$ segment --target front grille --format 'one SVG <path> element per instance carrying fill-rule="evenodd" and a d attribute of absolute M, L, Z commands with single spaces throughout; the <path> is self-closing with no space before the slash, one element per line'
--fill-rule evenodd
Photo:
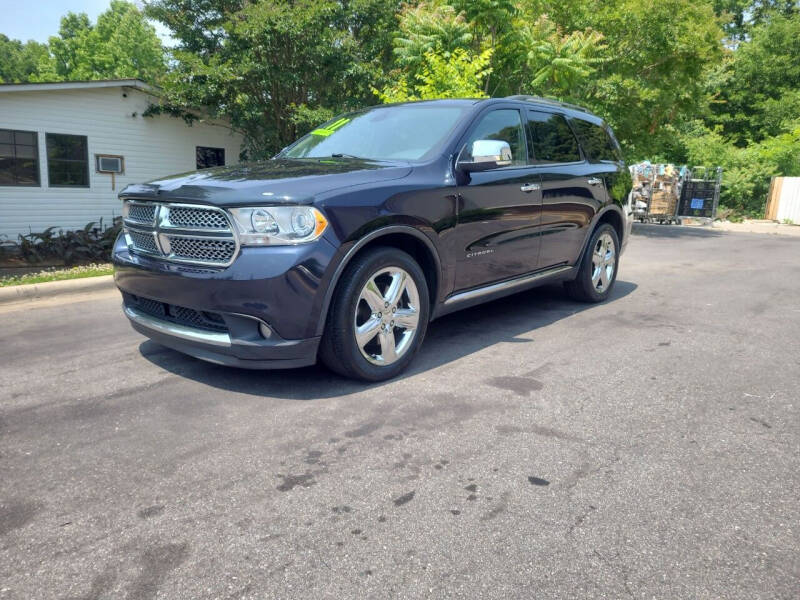
<path fill-rule="evenodd" d="M 236 246 L 235 242 L 231 241 L 197 238 L 188 238 L 171 236 L 167 235 L 173 256 L 184 259 L 197 260 L 204 262 L 221 263 L 229 262 L 235 252 Z"/>
<path fill-rule="evenodd" d="M 227 217 L 219 211 L 181 206 L 169 208 L 168 219 L 171 226 L 178 227 L 184 227 L 202 229 L 212 229 L 229 230 L 229 225 Z"/>
<path fill-rule="evenodd" d="M 155 205 L 151 204 L 145 204 L 129 203 L 128 210 L 127 219 L 138 223 L 151 224 L 155 221 Z"/>
<path fill-rule="evenodd" d="M 153 233 L 142 232 L 130 229 L 128 232 L 132 242 L 132 248 L 141 252 L 149 254 L 159 254 L 160 252 L 155 240 Z"/>
<path fill-rule="evenodd" d="M 144 312 L 153 316 L 163 317 L 167 316 L 166 307 L 164 303 L 145 298 L 137 297 L 138 307 Z"/>
<path fill-rule="evenodd" d="M 232 263 L 238 250 L 238 243 L 227 214 L 222 210 L 214 207 L 194 205 L 159 203 L 126 199 L 125 231 L 128 236 L 129 248 L 134 253 L 144 254 L 175 262 L 211 266 L 227 266 Z"/>
<path fill-rule="evenodd" d="M 217 313 L 198 310 L 166 303 L 130 294 L 123 293 L 126 306 L 132 307 L 148 315 L 170 322 L 194 328 L 217 332 L 227 332 L 228 329 L 222 316 Z"/>

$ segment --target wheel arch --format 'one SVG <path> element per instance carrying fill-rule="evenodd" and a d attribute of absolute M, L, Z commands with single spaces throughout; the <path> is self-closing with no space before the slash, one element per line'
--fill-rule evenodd
<path fill-rule="evenodd" d="M 596 221 L 593 231 L 602 223 L 609 223 L 615 230 L 617 234 L 620 245 L 621 247 L 624 243 L 623 239 L 625 234 L 624 222 L 622 213 L 616 206 L 610 206 L 600 214 Z"/>
<path fill-rule="evenodd" d="M 589 227 L 578 256 L 576 266 L 580 261 L 584 255 L 587 246 L 597 228 L 604 223 L 610 224 L 616 231 L 621 248 L 623 244 L 624 228 L 624 218 L 621 209 L 615 205 L 610 205 L 598 212 L 594 219 L 594 223 Z"/>
<path fill-rule="evenodd" d="M 354 258 L 361 253 L 371 248 L 380 246 L 397 248 L 411 255 L 422 268 L 429 291 L 430 314 L 433 314 L 442 282 L 442 269 L 438 250 L 431 239 L 417 228 L 406 225 L 391 225 L 374 230 L 361 238 L 352 245 L 338 264 L 333 274 L 323 299 L 316 331 L 316 335 L 322 335 L 328 315 L 332 299 L 341 277 L 347 267 Z"/>

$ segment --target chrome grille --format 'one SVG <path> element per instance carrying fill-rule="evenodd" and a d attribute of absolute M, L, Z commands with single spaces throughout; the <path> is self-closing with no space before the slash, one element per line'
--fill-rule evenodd
<path fill-rule="evenodd" d="M 212 210 L 181 206 L 170 208 L 168 212 L 168 220 L 170 225 L 176 227 L 184 227 L 202 229 L 210 229 L 229 230 L 230 226 L 227 217 L 222 213 L 216 210 Z"/>
<path fill-rule="evenodd" d="M 127 220 L 146 224 L 152 224 L 155 219 L 155 206 L 151 204 L 145 204 L 129 203 L 128 207 Z"/>
<path fill-rule="evenodd" d="M 236 245 L 234 241 L 229 241 L 213 239 L 179 237 L 166 235 L 173 255 L 179 258 L 195 260 L 199 260 L 203 262 L 212 262 L 227 263 L 233 256 L 236 249 Z"/>
<path fill-rule="evenodd" d="M 219 208 L 195 205 L 150 202 L 142 200 L 126 200 L 124 225 L 130 252 L 144 254 L 175 262 L 211 266 L 227 266 L 233 262 L 240 246 L 227 214 Z"/>
<path fill-rule="evenodd" d="M 159 248 L 157 247 L 153 232 L 141 232 L 130 229 L 128 233 L 132 242 L 133 249 L 150 254 L 160 254 Z"/>

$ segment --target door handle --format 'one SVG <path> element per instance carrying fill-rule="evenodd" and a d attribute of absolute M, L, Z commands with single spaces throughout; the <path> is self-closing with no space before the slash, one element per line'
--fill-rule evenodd
<path fill-rule="evenodd" d="M 527 193 L 540 190 L 541 189 L 541 185 L 536 183 L 532 183 L 530 184 L 525 184 L 520 187 L 521 191 Z"/>
<path fill-rule="evenodd" d="M 598 185 L 602 183 L 602 179 L 594 177 L 590 177 L 587 181 L 589 185 Z"/>

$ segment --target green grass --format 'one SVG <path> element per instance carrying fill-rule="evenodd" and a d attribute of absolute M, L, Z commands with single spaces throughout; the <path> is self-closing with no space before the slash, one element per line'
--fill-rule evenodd
<path fill-rule="evenodd" d="M 97 263 L 69 268 L 51 268 L 35 273 L 17 276 L 10 276 L 0 277 L 0 287 L 4 287 L 45 282 L 110 275 L 114 272 L 111 263 Z"/>

